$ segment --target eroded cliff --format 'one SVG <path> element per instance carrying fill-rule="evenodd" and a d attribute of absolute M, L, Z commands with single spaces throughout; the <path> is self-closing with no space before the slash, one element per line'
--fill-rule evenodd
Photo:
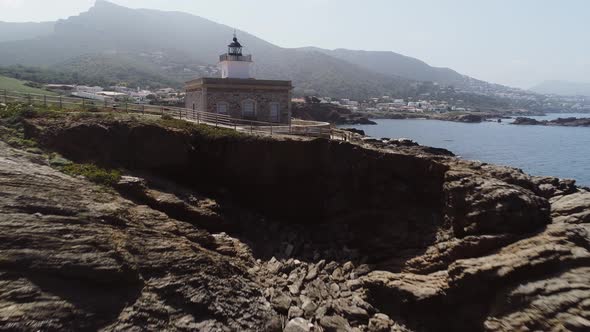
<path fill-rule="evenodd" d="M 352 144 L 334 141 L 241 136 L 199 127 L 175 128 L 156 122 L 79 117 L 63 119 L 38 118 L 27 120 L 26 133 L 47 149 L 59 152 L 71 160 L 125 168 L 125 175 L 112 191 L 61 173 L 47 165 L 47 158 L 0 145 L 0 180 L 2 217 L 0 323 L 5 330 L 117 330 L 138 329 L 163 330 L 418 331 L 584 330 L 590 328 L 590 193 L 568 181 L 551 178 L 531 177 L 515 169 L 465 161 L 426 148 Z"/>

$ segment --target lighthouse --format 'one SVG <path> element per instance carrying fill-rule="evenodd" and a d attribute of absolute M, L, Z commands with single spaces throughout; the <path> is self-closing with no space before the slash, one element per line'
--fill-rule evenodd
<path fill-rule="evenodd" d="M 274 123 L 289 124 L 291 120 L 291 106 L 292 82 L 288 80 L 282 80 L 254 79 L 251 75 L 252 55 L 244 55 L 242 45 L 234 33 L 233 40 L 228 46 L 228 52 L 219 56 L 219 65 L 221 72 L 221 77 L 203 77 L 186 82 L 185 88 L 186 94 L 185 100 L 186 108 L 197 111 L 213 113 L 238 119 L 257 121 L 257 125 L 264 123 Z"/>
<path fill-rule="evenodd" d="M 252 55 L 243 55 L 242 51 L 243 47 L 238 40 L 234 32 L 233 41 L 228 46 L 228 52 L 219 56 L 219 64 L 222 78 L 227 78 L 248 79 L 252 78 L 251 73 Z"/>

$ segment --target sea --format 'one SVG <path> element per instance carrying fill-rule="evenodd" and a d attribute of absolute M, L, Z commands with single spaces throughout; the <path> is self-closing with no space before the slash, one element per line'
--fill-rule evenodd
<path fill-rule="evenodd" d="M 436 120 L 414 119 L 393 120 L 389 119 L 373 119 L 378 125 L 357 125 L 345 126 L 364 130 L 366 135 L 378 138 L 409 138 L 422 145 L 445 148 L 465 159 L 474 160 L 519 168 L 532 175 L 551 176 L 576 180 L 576 184 L 590 187 L 590 127 L 571 127 L 516 125 L 510 124 L 514 119 L 502 119 L 502 122 L 463 123 Z M 567 117 L 588 118 L 590 114 L 564 113 L 552 113 L 545 116 L 528 116 L 538 120 L 549 120 Z"/>

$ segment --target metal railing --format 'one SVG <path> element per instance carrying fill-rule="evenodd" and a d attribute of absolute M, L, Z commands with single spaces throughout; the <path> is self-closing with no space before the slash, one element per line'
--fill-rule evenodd
<path fill-rule="evenodd" d="M 237 61 L 252 62 L 252 55 L 238 55 L 222 54 L 224 55 L 220 55 L 219 60 L 220 62 L 225 61 Z"/>
<path fill-rule="evenodd" d="M 62 109 L 80 109 L 85 112 L 94 109 L 109 109 L 122 112 L 158 115 L 162 116 L 167 115 L 173 118 L 206 125 L 231 129 L 244 133 L 268 135 L 292 135 L 331 138 L 332 130 L 330 124 L 325 122 L 308 121 L 296 119 L 291 119 L 290 123 L 285 124 L 234 118 L 228 115 L 177 107 L 118 102 L 111 99 L 97 100 L 69 97 L 58 95 L 50 95 L 26 93 L 4 90 L 0 90 L 0 100 L 5 103 L 16 102 L 27 103 L 33 105 L 56 106 Z"/>

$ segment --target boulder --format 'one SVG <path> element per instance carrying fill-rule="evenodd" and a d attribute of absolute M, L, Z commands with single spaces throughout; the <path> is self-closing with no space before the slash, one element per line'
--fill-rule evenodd
<path fill-rule="evenodd" d="M 385 314 L 377 313 L 369 320 L 368 329 L 369 332 L 389 332 L 391 327 L 392 326 L 394 322 L 386 315 Z"/>
<path fill-rule="evenodd" d="M 347 320 L 340 316 L 325 316 L 320 319 L 320 324 L 322 328 L 323 328 L 325 332 L 351 332 L 353 331 Z"/>
<path fill-rule="evenodd" d="M 445 209 L 445 218 L 452 225 L 455 236 L 462 237 L 470 235 L 499 234 L 507 233 L 516 234 L 522 234 L 533 231 L 542 227 L 550 222 L 550 204 L 545 198 L 538 196 L 530 190 L 517 185 L 491 178 L 487 178 L 470 172 L 450 171 L 447 175 L 447 180 L 444 186 L 446 204 Z"/>
<path fill-rule="evenodd" d="M 313 328 L 313 324 L 309 322 L 309 321 L 302 318 L 294 318 L 289 321 L 285 327 L 283 331 L 284 332 L 311 332 Z"/>
<path fill-rule="evenodd" d="M 289 296 L 282 292 L 278 292 L 273 298 L 271 302 L 272 302 L 273 307 L 278 311 L 286 314 L 290 308 L 291 306 L 292 300 Z"/>
<path fill-rule="evenodd" d="M 290 319 L 293 318 L 303 317 L 304 315 L 304 311 L 300 308 L 296 306 L 293 306 L 289 308 L 287 317 Z"/>
<path fill-rule="evenodd" d="M 590 223 L 590 192 L 585 191 L 581 191 L 574 194 L 558 197 L 557 197 L 551 201 L 551 212 L 554 222 L 560 222 L 576 224 L 579 223 Z"/>

